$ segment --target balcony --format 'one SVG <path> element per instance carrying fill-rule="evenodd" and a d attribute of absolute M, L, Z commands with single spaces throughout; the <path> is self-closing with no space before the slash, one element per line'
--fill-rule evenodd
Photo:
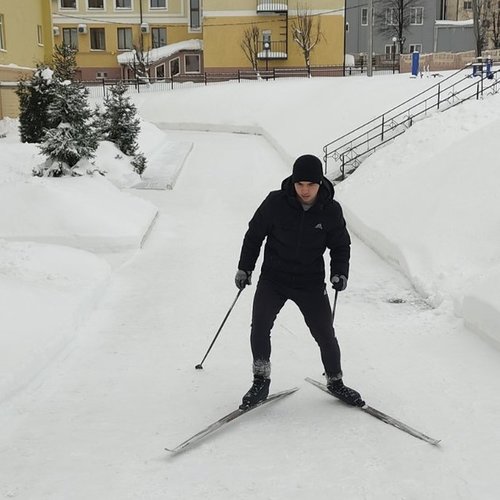
<path fill-rule="evenodd" d="M 257 13 L 284 13 L 288 12 L 288 0 L 257 0 Z"/>
<path fill-rule="evenodd" d="M 258 51 L 257 55 L 258 59 L 265 60 L 280 60 L 287 59 L 287 41 L 278 41 L 264 42 L 260 41 L 259 44 Z"/>

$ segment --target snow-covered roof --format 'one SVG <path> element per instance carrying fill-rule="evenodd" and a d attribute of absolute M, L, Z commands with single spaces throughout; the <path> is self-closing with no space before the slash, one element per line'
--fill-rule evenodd
<path fill-rule="evenodd" d="M 0 69 L 4 68 L 8 69 L 25 70 L 34 70 L 35 68 L 30 67 L 20 66 L 16 64 L 12 63 L 8 63 L 10 64 L 0 64 Z"/>
<path fill-rule="evenodd" d="M 153 49 L 144 54 L 146 55 L 148 61 L 152 63 L 168 57 L 180 51 L 187 50 L 203 50 L 203 44 L 202 40 L 194 39 L 184 41 L 170 44 L 165 46 Z M 129 51 L 118 55 L 117 58 L 119 64 L 126 64 L 133 63 L 135 51 Z"/>
<path fill-rule="evenodd" d="M 257 10 L 258 12 L 263 11 L 287 11 L 289 6 L 285 3 L 275 2 L 271 0 L 267 1 L 264 1 L 257 6 Z"/>
<path fill-rule="evenodd" d="M 257 54 L 258 58 L 267 59 L 283 59 L 287 58 L 287 53 L 285 52 L 271 51 L 262 51 Z"/>
<path fill-rule="evenodd" d="M 473 25 L 473 21 L 472 19 L 470 20 L 457 21 L 445 20 L 437 20 L 435 21 L 436 25 L 447 26 L 471 26 Z"/>

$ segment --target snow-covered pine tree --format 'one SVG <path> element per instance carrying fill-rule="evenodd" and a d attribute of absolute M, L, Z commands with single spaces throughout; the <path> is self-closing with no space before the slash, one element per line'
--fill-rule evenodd
<path fill-rule="evenodd" d="M 62 43 L 54 47 L 54 51 L 52 59 L 52 64 L 54 68 L 54 73 L 55 77 L 62 81 L 68 80 L 73 81 L 76 73 L 76 56 L 77 50 L 69 45 Z"/>
<path fill-rule="evenodd" d="M 41 142 L 45 128 L 49 126 L 48 108 L 54 97 L 55 80 L 51 69 L 43 65 L 39 65 L 30 79 L 20 79 L 16 93 L 19 98 L 20 111 L 19 120 L 19 126 L 21 142 L 33 143 L 37 143 Z"/>
<path fill-rule="evenodd" d="M 120 82 L 110 88 L 108 95 L 104 98 L 104 104 L 105 110 L 101 117 L 102 128 L 102 137 L 107 140 L 114 143 L 126 155 L 133 156 L 138 149 L 137 138 L 140 131 L 140 121 L 137 115 L 137 111 L 135 106 L 125 94 L 127 90 L 127 86 Z"/>
<path fill-rule="evenodd" d="M 97 135 L 92 123 L 92 113 L 87 101 L 88 90 L 79 84 L 67 81 L 57 82 L 53 101 L 48 108 L 49 119 L 52 126 L 44 132 L 43 143 L 39 146 L 43 154 L 47 155 L 48 159 L 40 172 L 35 172 L 35 175 L 59 176 L 66 175 L 75 175 L 73 168 L 81 158 L 93 158 L 98 145 Z"/>

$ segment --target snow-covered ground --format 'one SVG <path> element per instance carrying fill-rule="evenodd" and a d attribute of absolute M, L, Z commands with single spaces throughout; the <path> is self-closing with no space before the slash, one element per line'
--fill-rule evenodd
<path fill-rule="evenodd" d="M 287 304 L 276 322 L 273 338 L 273 391 L 299 385 L 301 390 L 287 400 L 258 411 L 183 455 L 171 457 L 162 452 L 232 409 L 250 384 L 249 321 L 253 287 L 243 292 L 202 371 L 195 370 L 236 293 L 233 277 L 246 224 L 261 199 L 289 174 L 293 157 L 305 152 L 319 154 L 326 143 L 436 82 L 393 75 L 373 78 L 323 79 L 221 85 L 133 96 L 144 122 L 139 145 L 152 161 L 144 177 L 174 186 L 172 190 L 133 189 L 139 181 L 111 144 L 103 144 L 94 163 L 109 175 L 67 179 L 40 179 L 29 176 L 40 158 L 34 145 L 19 144 L 13 120 L 0 122 L 0 186 L 0 496 L 27 499 L 285 499 L 402 499 L 495 499 L 500 486 L 496 468 L 500 455 L 500 415 L 499 312 L 500 214 L 496 197 L 499 181 L 494 144 L 500 130 L 500 96 L 468 103 L 419 122 L 396 141 L 364 162 L 355 174 L 336 188 L 353 236 L 352 272 L 348 289 L 339 296 L 336 320 L 347 383 L 360 390 L 369 403 L 444 441 L 438 449 L 345 406 L 303 382 L 304 376 L 321 377 L 319 354 L 296 308 Z M 175 128 L 210 132 L 173 132 Z"/>

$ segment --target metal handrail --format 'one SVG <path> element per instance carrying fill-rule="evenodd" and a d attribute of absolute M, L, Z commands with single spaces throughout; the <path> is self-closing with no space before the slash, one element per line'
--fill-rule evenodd
<path fill-rule="evenodd" d="M 325 145 L 323 149 L 327 148 L 332 145 L 346 137 L 368 125 L 377 121 L 384 117 L 384 116 L 401 107 L 424 94 L 434 89 L 446 81 L 453 78 L 458 74 L 467 69 L 471 65 L 468 65 L 445 78 L 445 79 L 432 86 L 412 97 L 395 106 L 384 113 L 363 124 L 349 132 Z M 468 74 L 464 79 L 470 76 Z"/>
<path fill-rule="evenodd" d="M 443 91 L 440 87 L 441 81 L 438 85 L 438 91 L 432 96 L 419 102 L 413 106 L 402 111 L 391 118 L 391 125 L 384 130 L 385 120 L 379 125 L 370 129 L 366 132 L 357 136 L 336 149 L 335 152 L 337 158 L 341 160 L 341 164 L 340 168 L 341 176 L 337 179 L 344 179 L 346 166 L 350 164 L 355 164 L 359 165 L 361 157 L 365 156 L 391 141 L 406 131 L 407 127 L 413 125 L 413 121 L 421 115 L 435 108 L 439 109 L 443 101 L 448 99 L 439 100 Z M 446 110 L 475 97 L 477 100 L 486 91 L 492 88 L 496 88 L 495 93 L 500 91 L 499 82 L 497 78 L 500 74 L 500 69 L 491 73 L 491 77 L 495 77 L 491 84 L 487 85 L 484 84 L 484 75 L 481 76 L 481 80 L 476 81 L 452 94 L 452 98 L 459 96 L 471 88 L 475 87 L 475 92 L 470 94 L 447 107 Z M 350 158 L 346 159 L 347 154 L 364 145 L 368 145 L 366 149 L 360 153 L 357 153 Z M 364 137 L 367 133 L 375 131 L 381 129 L 379 133 L 369 137 L 363 141 L 356 144 L 353 142 Z M 403 129 L 398 132 L 393 134 L 388 138 L 384 140 L 384 133 L 393 131 L 403 125 Z M 401 117 L 406 114 L 410 125 L 406 125 L 404 121 L 397 121 L 397 118 Z M 409 112 L 413 110 L 424 103 L 425 107 L 419 111 L 411 114 Z M 428 107 L 427 102 L 438 95 L 437 101 Z M 374 146 L 369 146 L 370 141 L 380 139 Z M 378 119 L 383 118 L 388 112 L 376 118 Z M 455 84 L 443 90 L 448 90 L 456 85 Z M 344 151 L 339 151 L 345 146 L 347 146 Z M 401 105 L 394 107 L 393 110 L 401 106 Z M 343 138 L 349 135 L 349 133 L 343 136 Z M 367 123 L 372 123 L 375 119 Z M 358 127 L 354 132 L 362 127 Z"/>

